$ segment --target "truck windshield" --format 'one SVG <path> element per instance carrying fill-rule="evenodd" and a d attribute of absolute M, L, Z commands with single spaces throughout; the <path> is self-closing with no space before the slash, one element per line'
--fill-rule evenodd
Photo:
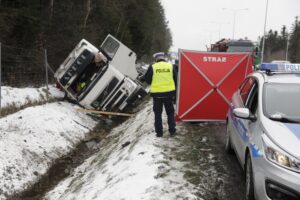
<path fill-rule="evenodd" d="M 270 119 L 283 122 L 300 123 L 300 111 L 299 107 L 300 97 L 300 84 L 293 84 L 271 83 L 266 83 L 264 86 L 263 104 L 264 110 L 264 114 Z"/>
<path fill-rule="evenodd" d="M 254 49 L 253 46 L 229 46 L 227 52 L 253 52 Z"/>
<path fill-rule="evenodd" d="M 116 53 L 120 45 L 118 42 L 111 37 L 108 37 L 104 42 L 102 46 L 101 45 L 101 49 L 105 52 L 106 55 L 110 57 L 110 59 L 112 59 Z"/>

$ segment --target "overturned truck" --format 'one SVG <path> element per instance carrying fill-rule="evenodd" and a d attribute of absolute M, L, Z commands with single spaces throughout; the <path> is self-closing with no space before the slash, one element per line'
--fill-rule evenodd
<path fill-rule="evenodd" d="M 111 35 L 108 35 L 101 45 L 99 50 L 94 46 L 84 39 L 81 40 L 60 66 L 54 75 L 60 87 L 66 92 L 66 96 L 85 108 L 89 109 L 109 111 L 121 111 L 125 109 L 130 105 L 136 102 L 146 94 L 145 90 L 137 79 L 138 73 L 135 66 L 136 60 L 136 54 L 131 50 Z"/>

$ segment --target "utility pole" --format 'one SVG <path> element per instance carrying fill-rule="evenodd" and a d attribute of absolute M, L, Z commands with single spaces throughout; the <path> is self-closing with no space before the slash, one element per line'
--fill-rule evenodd
<path fill-rule="evenodd" d="M 261 55 L 262 53 L 261 58 L 261 63 L 263 63 L 264 57 L 265 42 L 266 28 L 267 19 L 268 7 L 268 0 L 267 0 L 266 4 L 265 19 L 264 28 L 263 41 L 262 45 L 262 49 L 261 53 L 262 51 Z"/>
<path fill-rule="evenodd" d="M 246 10 L 244 11 L 248 10 L 248 8 L 238 9 L 223 8 L 221 9 L 226 10 L 228 10 L 233 12 L 233 28 L 232 39 L 234 39 L 235 35 L 235 27 L 236 19 L 236 15 L 238 11 L 242 11 Z"/>
<path fill-rule="evenodd" d="M 289 33 L 287 33 L 287 39 L 286 52 L 285 60 L 288 61 L 288 57 L 289 45 Z"/>
<path fill-rule="evenodd" d="M 216 22 L 212 21 L 211 23 L 217 24 L 218 26 L 218 27 L 219 41 L 221 38 L 221 31 L 222 25 L 227 24 L 229 24 L 229 22 Z"/>

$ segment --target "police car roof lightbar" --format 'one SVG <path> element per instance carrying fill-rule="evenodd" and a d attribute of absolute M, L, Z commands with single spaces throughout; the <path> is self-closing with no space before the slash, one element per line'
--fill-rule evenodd
<path fill-rule="evenodd" d="M 296 63 L 290 64 L 292 63 L 262 63 L 260 67 L 260 70 L 271 72 L 280 72 L 284 73 L 291 72 L 295 72 L 300 73 L 300 63 Z"/>

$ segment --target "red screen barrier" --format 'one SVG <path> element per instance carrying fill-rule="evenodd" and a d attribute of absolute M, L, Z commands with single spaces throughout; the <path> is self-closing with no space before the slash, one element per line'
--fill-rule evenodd
<path fill-rule="evenodd" d="M 222 121 L 226 119 L 226 113 L 231 101 L 231 97 L 248 74 L 252 72 L 253 56 L 249 53 L 228 53 L 206 52 L 202 52 L 183 50 L 179 50 L 179 69 L 178 80 L 176 117 L 178 121 Z"/>

